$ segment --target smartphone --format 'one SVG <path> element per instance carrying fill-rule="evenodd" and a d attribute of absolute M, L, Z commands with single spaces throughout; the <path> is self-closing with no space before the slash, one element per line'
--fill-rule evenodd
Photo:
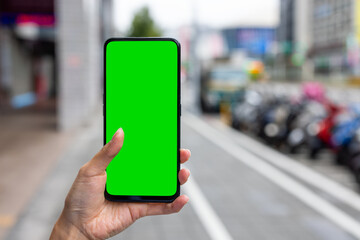
<path fill-rule="evenodd" d="M 180 187 L 178 179 L 178 173 L 180 169 L 180 116 L 181 112 L 180 97 L 180 43 L 173 38 L 113 38 L 106 41 L 104 47 L 104 144 L 108 143 L 118 128 L 123 128 L 125 136 L 123 146 L 120 152 L 111 162 L 106 169 L 107 177 L 105 192 L 106 199 L 113 201 L 142 202 L 172 202 L 180 193 Z"/>

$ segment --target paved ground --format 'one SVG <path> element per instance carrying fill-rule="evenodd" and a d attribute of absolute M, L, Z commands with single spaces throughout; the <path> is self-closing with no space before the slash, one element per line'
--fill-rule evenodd
<path fill-rule="evenodd" d="M 30 200 L 41 182 L 46 176 L 57 160 L 59 155 L 65 148 L 69 139 L 72 134 L 68 133 L 58 133 L 55 128 L 56 124 L 55 113 L 55 106 L 54 102 L 48 102 L 29 108 L 16 111 L 9 110 L 1 112 L 0 125 L 0 206 L 0 239 L 4 236 L 6 231 L 13 226 L 26 205 Z"/>

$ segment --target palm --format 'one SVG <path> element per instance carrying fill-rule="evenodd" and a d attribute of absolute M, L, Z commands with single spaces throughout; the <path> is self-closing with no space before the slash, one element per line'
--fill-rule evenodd
<path fill-rule="evenodd" d="M 88 235 L 92 236 L 99 239 L 102 239 L 110 237 L 120 232 L 129 226 L 139 218 L 145 216 L 149 205 L 145 203 L 129 203 L 113 202 L 107 201 L 104 197 L 104 187 L 106 180 L 106 173 L 98 176 L 79 176 L 74 184 L 69 194 L 72 197 L 68 204 L 72 207 L 72 212 L 81 217 L 81 222 L 86 224 L 81 226 L 77 226 L 76 221 L 72 223 Z M 82 196 L 90 196 L 86 198 Z"/>
<path fill-rule="evenodd" d="M 73 224 L 79 228 L 87 235 L 97 239 L 104 239 L 116 235 L 128 227 L 138 219 L 148 215 L 167 214 L 179 211 L 186 202 L 185 196 L 181 196 L 171 204 L 159 203 L 135 203 L 113 202 L 107 201 L 104 197 L 104 188 L 106 180 L 106 174 L 101 174 L 103 175 L 90 177 L 78 176 L 69 194 L 72 197 L 68 204 L 73 207 L 72 212 L 81 217 L 81 221 L 75 221 Z M 182 170 L 179 175 L 181 184 L 185 182 L 188 176 L 187 170 Z M 77 226 L 76 222 L 84 223 L 83 225 Z M 90 196 L 86 198 L 82 196 Z M 82 203 L 80 205 L 76 203 Z"/>
<path fill-rule="evenodd" d="M 97 216 L 93 218 L 87 223 L 85 227 L 87 230 L 88 234 L 96 238 L 101 239 L 107 238 L 115 235 L 127 228 L 139 218 L 145 216 L 146 210 L 146 204 L 124 203 L 118 203 L 106 201 L 105 200 L 104 207 Z"/>

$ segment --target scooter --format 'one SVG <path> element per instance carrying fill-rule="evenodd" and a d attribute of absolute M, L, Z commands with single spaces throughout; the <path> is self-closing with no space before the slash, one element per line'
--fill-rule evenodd
<path fill-rule="evenodd" d="M 299 101 L 300 103 L 297 105 L 301 106 L 297 112 L 297 115 L 292 122 L 289 127 L 289 132 L 288 136 L 286 140 L 286 144 L 288 148 L 290 153 L 295 153 L 303 146 L 307 145 L 311 148 L 315 148 L 319 145 L 318 141 L 314 141 L 313 138 L 317 133 L 318 129 L 318 123 L 327 116 L 327 112 L 323 103 L 326 102 L 325 91 L 324 87 L 320 83 L 314 82 L 309 82 L 302 85 L 302 95 Z"/>
<path fill-rule="evenodd" d="M 314 148 L 319 144 L 315 141 L 310 140 L 315 137 L 318 131 L 318 123 L 327 116 L 327 112 L 324 105 L 316 101 L 308 100 L 303 102 L 302 110 L 299 114 L 299 116 L 295 119 L 290 127 L 290 131 L 286 140 L 286 144 L 288 148 L 290 153 L 295 153 L 302 147 L 306 146 L 312 148 Z M 314 144 L 316 146 L 311 146 Z"/>
<path fill-rule="evenodd" d="M 360 148 L 360 144 L 357 148 L 355 143 L 354 145 L 354 141 L 356 138 L 356 133 L 360 128 L 360 104 L 353 104 L 348 107 L 348 110 L 339 116 L 338 123 L 333 132 L 332 140 L 332 144 L 336 149 L 335 157 L 335 161 L 337 164 L 346 165 L 353 169 L 352 157 Z"/>
<path fill-rule="evenodd" d="M 349 159 L 350 167 L 355 177 L 356 181 L 360 184 L 360 127 L 355 133 L 353 137 L 349 143 L 347 147 L 349 152 Z"/>
<path fill-rule="evenodd" d="M 276 96 L 271 103 L 269 103 L 263 111 L 259 119 L 260 123 L 258 136 L 262 138 L 267 144 L 272 145 L 279 148 L 281 146 L 282 140 L 287 133 L 286 125 L 286 121 L 291 111 L 291 107 L 287 98 L 283 97 Z"/>
<path fill-rule="evenodd" d="M 258 120 L 261 110 L 264 106 L 264 97 L 255 91 L 248 90 L 245 94 L 243 102 L 238 103 L 234 105 L 231 112 L 232 116 L 232 127 L 238 130 L 256 132 L 258 128 Z"/>
<path fill-rule="evenodd" d="M 336 119 L 339 114 L 343 111 L 342 107 L 330 102 L 326 102 L 325 105 L 328 113 L 326 117 L 320 121 L 316 123 L 316 127 L 315 131 L 316 135 L 310 138 L 309 139 L 309 157 L 312 159 L 316 159 L 319 152 L 321 150 L 325 148 L 330 148 L 330 149 L 334 148 L 334 146 L 332 142 L 332 132 L 337 123 Z"/>

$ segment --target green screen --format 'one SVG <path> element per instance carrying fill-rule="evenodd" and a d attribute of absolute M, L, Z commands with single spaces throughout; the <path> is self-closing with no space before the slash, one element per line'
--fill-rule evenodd
<path fill-rule="evenodd" d="M 177 191 L 178 122 L 178 45 L 172 41 L 128 41 L 112 41 L 107 44 L 106 49 L 105 69 L 106 73 L 105 96 L 105 127 L 105 139 L 108 143 L 118 128 L 122 127 L 125 134 L 124 143 L 120 152 L 109 165 L 107 169 L 107 181 L 106 186 L 108 194 L 115 195 L 148 196 L 173 196 Z"/>

